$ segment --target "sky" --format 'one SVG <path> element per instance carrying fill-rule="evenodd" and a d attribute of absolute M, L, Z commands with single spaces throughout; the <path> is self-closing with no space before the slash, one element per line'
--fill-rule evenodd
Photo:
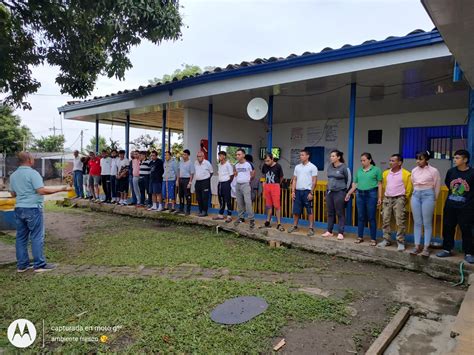
<path fill-rule="evenodd" d="M 434 26 L 419 0 L 190 0 L 180 0 L 184 23 L 182 39 L 176 41 L 164 42 L 159 46 L 146 41 L 131 50 L 130 57 L 133 67 L 127 72 L 123 81 L 100 76 L 91 97 L 100 96 L 127 89 L 137 88 L 152 79 L 174 71 L 184 63 L 198 65 L 202 68 L 206 66 L 225 66 L 230 63 L 238 63 L 258 58 L 285 57 L 292 53 L 301 54 L 306 51 L 317 52 L 326 47 L 338 48 L 346 44 L 359 44 L 369 39 L 382 40 L 389 36 L 403 36 L 415 29 L 431 30 Z M 80 145 L 79 132 L 84 129 L 84 147 L 95 133 L 94 124 L 62 119 L 56 108 L 73 99 L 61 93 L 54 80 L 58 72 L 57 68 L 45 65 L 33 69 L 33 76 L 43 84 L 37 93 L 28 97 L 33 109 L 29 111 L 17 110 L 16 112 L 37 138 L 53 133 L 53 127 L 61 129 L 66 138 L 65 148 L 78 149 Z M 100 125 L 100 134 L 124 143 L 124 127 Z M 131 129 L 131 140 L 144 133 L 160 137 L 159 131 Z"/>

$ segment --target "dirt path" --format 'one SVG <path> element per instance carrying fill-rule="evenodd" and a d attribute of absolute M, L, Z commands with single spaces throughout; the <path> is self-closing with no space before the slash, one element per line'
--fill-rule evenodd
<path fill-rule="evenodd" d="M 16 257 L 15 246 L 10 244 L 5 243 L 0 241 L 0 266 L 3 265 L 7 265 L 12 264 L 16 262 Z"/>

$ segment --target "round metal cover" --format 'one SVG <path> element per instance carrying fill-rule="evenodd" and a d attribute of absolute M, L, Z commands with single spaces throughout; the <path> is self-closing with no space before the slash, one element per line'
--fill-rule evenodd
<path fill-rule="evenodd" d="M 230 325 L 244 323 L 264 312 L 268 307 L 267 302 L 262 298 L 251 296 L 244 296 L 230 299 L 219 305 L 211 312 L 211 319 L 217 323 Z"/>

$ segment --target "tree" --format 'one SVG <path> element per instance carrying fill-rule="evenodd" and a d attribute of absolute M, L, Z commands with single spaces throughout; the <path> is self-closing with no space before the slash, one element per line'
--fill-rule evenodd
<path fill-rule="evenodd" d="M 29 144 L 33 137 L 29 128 L 24 125 L 21 125 L 21 119 L 17 116 L 13 114 L 13 110 L 10 106 L 0 105 L 0 153 L 12 153 L 21 151 L 29 148 Z"/>
<path fill-rule="evenodd" d="M 151 84 L 156 84 L 159 82 L 163 83 L 168 81 L 172 81 L 175 77 L 180 80 L 184 78 L 183 77 L 187 76 L 187 77 L 196 75 L 197 74 L 202 74 L 203 70 L 199 66 L 182 63 L 180 68 L 176 69 L 172 74 L 166 74 L 161 78 L 156 77 L 148 82 Z M 209 66 L 204 68 L 204 71 L 211 71 L 215 68 Z"/>
<path fill-rule="evenodd" d="M 104 75 L 122 80 L 127 69 L 131 68 L 132 64 L 128 56 L 132 47 L 140 44 L 143 38 L 157 45 L 164 40 L 178 40 L 181 36 L 182 19 L 178 0 L 116 0 L 53 1 L 35 0 L 2 0 L 0 4 L 0 92 L 8 93 L 5 101 L 23 109 L 32 108 L 25 100 L 26 96 L 37 91 L 41 84 L 32 77 L 31 67 L 47 63 L 58 67 L 60 72 L 55 79 L 62 93 L 78 98 L 83 98 L 91 94 L 99 75 Z"/>
<path fill-rule="evenodd" d="M 157 150 L 160 148 L 158 144 L 159 143 L 159 139 L 155 137 L 152 137 L 148 134 L 142 134 L 137 138 L 130 142 L 134 148 L 134 149 L 139 150 Z"/>
<path fill-rule="evenodd" d="M 34 144 L 33 145 L 32 150 L 39 152 L 62 152 L 64 149 L 65 138 L 64 135 L 50 135 L 48 136 L 39 138 L 34 140 Z"/>
<path fill-rule="evenodd" d="M 110 150 L 110 148 L 107 144 L 105 137 L 99 135 L 99 151 L 97 152 L 102 152 L 102 150 Z M 96 140 L 95 136 L 93 137 L 92 137 L 89 144 L 85 148 L 87 152 L 96 152 Z"/>

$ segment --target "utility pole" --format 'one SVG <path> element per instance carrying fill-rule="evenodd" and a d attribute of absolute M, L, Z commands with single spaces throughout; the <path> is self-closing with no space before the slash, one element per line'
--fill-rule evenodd
<path fill-rule="evenodd" d="M 82 155 L 83 151 L 83 130 L 81 130 L 80 135 L 81 139 L 80 137 L 80 152 Z"/>
<path fill-rule="evenodd" d="M 61 131 L 61 129 L 57 128 L 53 125 L 53 127 L 48 129 L 51 131 L 53 131 L 53 136 L 55 136 L 55 132 L 57 131 Z"/>

